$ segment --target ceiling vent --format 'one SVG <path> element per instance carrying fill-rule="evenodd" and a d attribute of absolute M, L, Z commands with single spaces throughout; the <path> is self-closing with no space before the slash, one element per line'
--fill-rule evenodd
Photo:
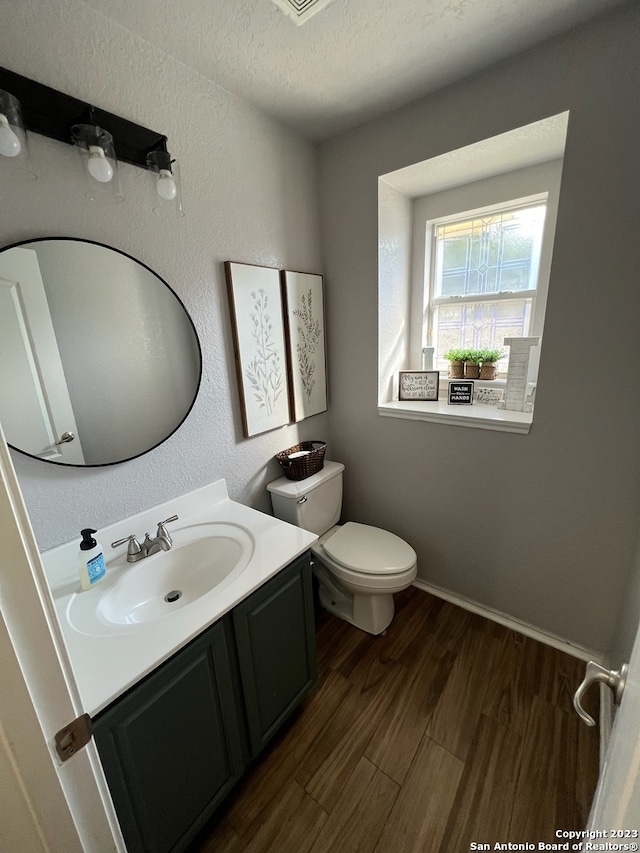
<path fill-rule="evenodd" d="M 279 9 L 299 26 L 305 23 L 314 15 L 330 4 L 334 0 L 271 0 Z"/>

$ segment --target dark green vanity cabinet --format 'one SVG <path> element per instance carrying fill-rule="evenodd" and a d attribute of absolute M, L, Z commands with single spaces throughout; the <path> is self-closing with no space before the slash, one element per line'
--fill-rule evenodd
<path fill-rule="evenodd" d="M 256 591 L 232 611 L 252 755 L 257 755 L 316 681 L 315 635 L 311 578 L 309 559 L 305 556 L 284 569 L 277 578 Z"/>
<path fill-rule="evenodd" d="M 181 849 L 232 788 L 244 770 L 236 705 L 234 697 L 224 621 L 220 621 L 94 720 L 94 736 L 129 853 L 136 851 L 164 853 Z"/>
<path fill-rule="evenodd" d="M 314 627 L 309 556 L 302 555 L 94 719 L 93 732 L 129 853 L 176 853 L 182 851 L 239 780 L 249 760 L 256 756 L 313 684 L 316 676 Z"/>

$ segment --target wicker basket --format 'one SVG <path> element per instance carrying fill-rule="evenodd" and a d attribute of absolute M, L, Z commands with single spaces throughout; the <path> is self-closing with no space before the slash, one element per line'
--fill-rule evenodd
<path fill-rule="evenodd" d="M 302 480 L 320 471 L 323 467 L 326 442 L 320 441 L 303 442 L 277 454 L 276 458 L 284 470 L 285 477 L 291 480 Z"/>

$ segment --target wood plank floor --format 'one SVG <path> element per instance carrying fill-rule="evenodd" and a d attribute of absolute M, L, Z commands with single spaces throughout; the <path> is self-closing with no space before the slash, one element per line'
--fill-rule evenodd
<path fill-rule="evenodd" d="M 431 596 L 413 587 L 396 598 L 396 616 L 386 635 L 374 638 L 322 611 L 317 612 L 319 684 L 263 756 L 250 769 L 221 812 L 201 834 L 189 853 L 462 853 L 475 844 L 516 843 L 556 842 L 555 829 L 584 829 L 598 773 L 598 731 L 584 726 L 573 712 L 571 698 L 585 671 L 583 662 Z M 597 690 L 592 690 L 590 712 L 596 715 Z"/>

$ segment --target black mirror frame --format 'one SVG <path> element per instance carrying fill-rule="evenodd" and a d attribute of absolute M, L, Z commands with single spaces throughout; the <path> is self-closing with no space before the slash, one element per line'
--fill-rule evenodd
<path fill-rule="evenodd" d="M 194 323 L 182 300 L 171 286 L 154 270 L 143 262 L 126 252 L 104 243 L 89 239 L 64 236 L 49 236 L 22 240 L 5 246 L 0 247 L 0 253 L 10 249 L 41 242 L 57 241 L 80 242 L 102 247 L 118 253 L 143 267 L 154 276 L 172 293 L 188 319 L 193 331 L 199 358 L 199 373 L 193 399 L 183 417 L 173 430 L 161 440 L 145 450 L 126 458 L 103 463 L 87 463 L 81 464 L 56 461 L 42 458 L 19 448 L 7 440 L 7 445 L 12 449 L 34 460 L 63 468 L 103 468 L 128 462 L 140 457 L 154 450 L 160 446 L 178 431 L 191 412 L 198 397 L 202 381 L 202 374 L 203 364 L 201 343 Z"/>

